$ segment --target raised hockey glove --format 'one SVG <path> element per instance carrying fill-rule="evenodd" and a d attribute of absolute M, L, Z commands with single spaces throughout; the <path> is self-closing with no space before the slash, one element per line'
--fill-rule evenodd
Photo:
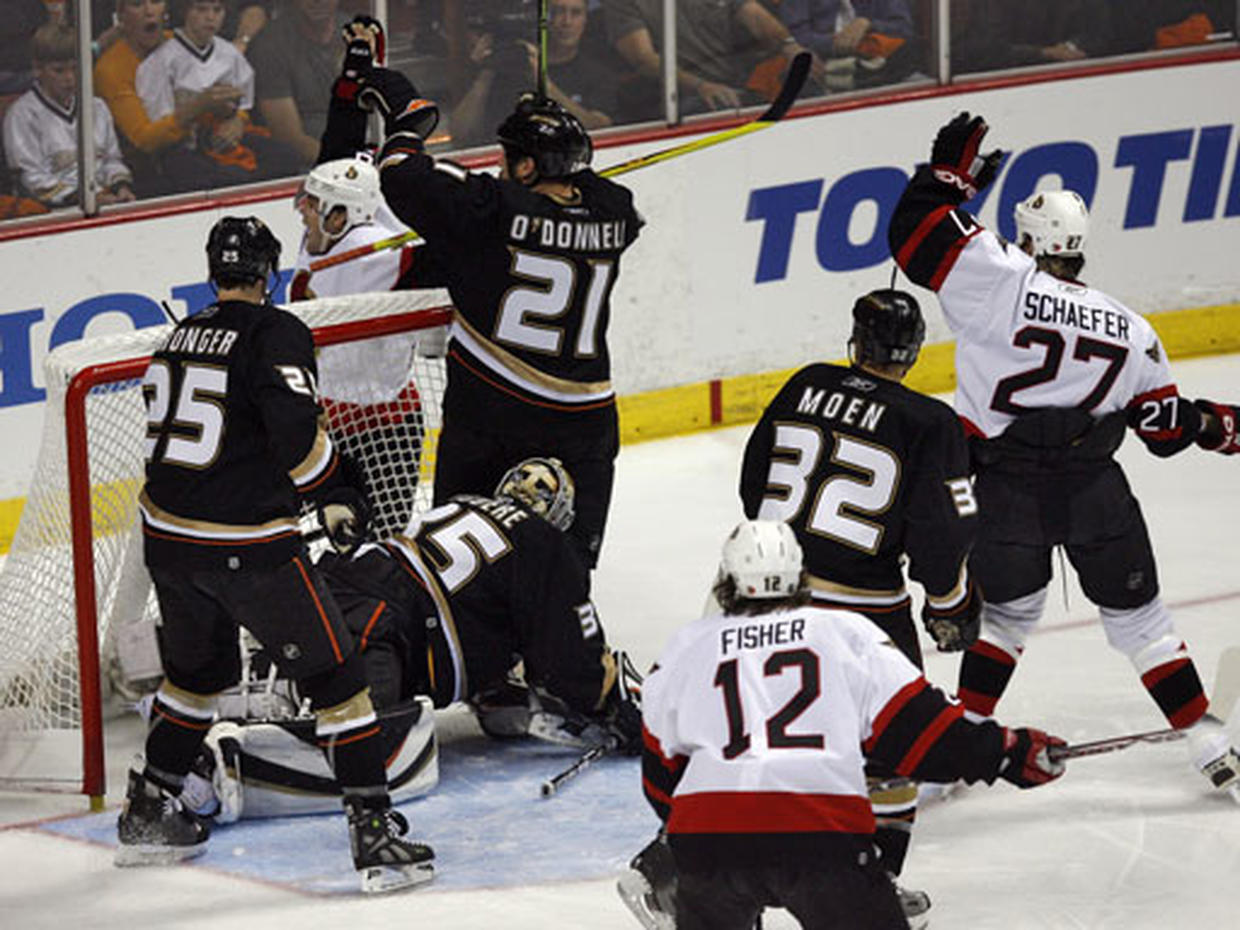
<path fill-rule="evenodd" d="M 377 66 L 361 79 L 361 86 L 357 96 L 358 104 L 365 110 L 377 112 L 383 116 L 387 143 L 384 148 L 384 154 L 395 138 L 408 137 L 406 144 L 415 140 L 419 151 L 422 142 L 432 133 L 438 122 L 439 110 L 434 102 L 422 98 L 408 78 L 399 72 Z"/>
<path fill-rule="evenodd" d="M 953 652 L 966 650 L 977 641 L 980 631 L 980 621 L 982 598 L 975 582 L 970 577 L 964 599 L 950 608 L 939 608 L 927 601 L 922 612 L 923 625 L 935 641 L 938 652 Z"/>
<path fill-rule="evenodd" d="M 989 128 L 981 116 L 972 116 L 966 111 L 959 114 L 938 131 L 932 147 L 931 168 L 936 178 L 957 193 L 957 203 L 974 197 L 995 179 L 1005 154 L 997 149 L 983 155 L 979 149 Z"/>
<path fill-rule="evenodd" d="M 1065 763 L 1052 759 L 1050 751 L 1052 747 L 1066 746 L 1065 741 L 1037 729 L 1027 728 L 1005 728 L 1003 732 L 1004 742 L 1004 752 L 998 773 L 1000 777 L 1021 788 L 1031 788 L 1044 784 L 1061 776 L 1066 770 Z"/>
<path fill-rule="evenodd" d="M 365 540 L 371 519 L 371 506 L 364 494 L 352 487 L 342 486 L 331 490 L 318 505 L 319 522 L 334 549 L 341 554 L 351 554 Z"/>
<path fill-rule="evenodd" d="M 333 97 L 350 102 L 355 102 L 363 78 L 371 73 L 375 65 L 383 65 L 385 50 L 385 36 L 381 22 L 367 15 L 360 14 L 342 28 L 342 35 L 346 48 L 341 74 L 333 85 Z"/>
<path fill-rule="evenodd" d="M 1237 434 L 1237 428 L 1240 421 L 1240 407 L 1200 399 L 1195 402 L 1195 406 L 1206 415 L 1205 423 L 1197 438 L 1197 443 L 1201 448 L 1227 455 L 1240 453 L 1240 438 Z"/>

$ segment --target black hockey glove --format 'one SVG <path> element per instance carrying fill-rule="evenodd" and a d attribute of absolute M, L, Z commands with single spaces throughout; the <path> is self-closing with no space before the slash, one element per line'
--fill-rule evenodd
<path fill-rule="evenodd" d="M 1190 446 L 1195 440 L 1201 442 L 1200 435 L 1204 419 L 1200 408 L 1178 394 L 1164 397 L 1152 397 L 1131 405 L 1127 412 L 1127 422 L 1151 453 L 1160 457 L 1169 457 Z"/>
<path fill-rule="evenodd" d="M 375 65 L 383 65 L 385 50 L 385 37 L 383 28 L 379 21 L 367 15 L 360 14 L 342 28 L 342 35 L 346 48 L 341 75 L 334 81 L 332 92 L 334 98 L 355 103 L 362 78 L 371 73 Z"/>
<path fill-rule="evenodd" d="M 938 131 L 932 147 L 931 166 L 936 178 L 958 193 L 957 203 L 973 197 L 994 181 L 1005 154 L 997 149 L 983 155 L 978 151 L 989 128 L 981 116 L 972 116 L 966 111 L 959 114 Z"/>
<path fill-rule="evenodd" d="M 363 493 L 352 487 L 341 486 L 329 491 L 317 505 L 319 522 L 336 552 L 347 555 L 352 553 L 366 538 L 372 515 L 371 505 Z"/>
<path fill-rule="evenodd" d="M 408 136 L 416 138 L 419 151 L 422 142 L 432 133 L 438 122 L 439 110 L 434 102 L 422 98 L 407 77 L 399 72 L 384 68 L 376 67 L 362 77 L 357 97 L 358 104 L 364 109 L 380 113 L 384 120 L 385 132 L 389 145 L 395 137 Z M 386 155 L 388 146 L 383 149 Z"/>
<path fill-rule="evenodd" d="M 1039 786 L 1060 777 L 1066 770 L 1065 763 L 1052 759 L 1051 748 L 1066 746 L 1065 741 L 1037 729 L 1027 728 L 1010 729 L 1006 727 L 1003 732 L 1004 742 L 1004 752 L 998 773 L 1000 777 L 1021 788 L 1030 788 Z"/>
<path fill-rule="evenodd" d="M 977 641 L 980 631 L 980 618 L 982 603 L 981 592 L 971 577 L 964 599 L 953 607 L 946 609 L 937 608 L 927 602 L 922 611 L 923 624 L 936 643 L 939 652 L 953 652 L 965 650 Z"/>
<path fill-rule="evenodd" d="M 1206 424 L 1197 436 L 1197 443 L 1201 448 L 1227 455 L 1240 453 L 1240 438 L 1237 434 L 1237 428 L 1240 421 L 1240 407 L 1200 399 L 1195 402 L 1195 406 L 1202 412 L 1208 415 Z"/>

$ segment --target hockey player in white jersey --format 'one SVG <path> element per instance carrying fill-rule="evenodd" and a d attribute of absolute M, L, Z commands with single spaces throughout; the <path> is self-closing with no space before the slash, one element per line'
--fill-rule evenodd
<path fill-rule="evenodd" d="M 880 629 L 857 613 L 812 606 L 796 535 L 784 522 L 754 520 L 739 524 L 725 541 L 714 595 L 723 611 L 692 622 L 673 637 L 643 685 L 643 790 L 665 825 L 661 836 L 637 856 L 619 891 L 640 921 L 651 930 L 750 930 L 765 906 L 782 907 L 814 930 L 892 930 L 909 927 L 891 881 L 878 860 L 864 769 L 865 758 L 880 759 L 904 777 L 993 782 L 1000 777 L 1025 789 L 1051 781 L 1065 771 L 1050 751 L 1064 742 L 1037 729 L 1008 729 L 993 721 L 969 722 L 962 709 L 933 687 Z"/>
<path fill-rule="evenodd" d="M 934 291 L 956 340 L 957 410 L 969 434 L 981 524 L 969 565 L 984 594 L 981 635 L 962 660 L 958 693 L 968 710 L 988 716 L 1009 682 L 1029 634 L 1042 615 L 1051 574 L 1051 549 L 1062 545 L 1087 597 L 1098 606 L 1109 643 L 1129 658 L 1147 691 L 1173 727 L 1187 729 L 1194 764 L 1220 789 L 1240 783 L 1240 762 L 1220 722 L 1209 714 L 1200 676 L 1161 599 L 1153 552 L 1141 510 L 1114 455 L 1130 426 L 1154 455 L 1170 456 L 1193 444 L 1229 455 L 1238 451 L 1235 406 L 1180 397 L 1159 338 L 1146 319 L 1080 279 L 1088 233 L 1088 210 L 1074 191 L 1039 191 L 1015 207 L 1018 242 L 1012 245 L 982 226 L 960 206 L 995 178 L 1003 153 L 979 153 L 988 127 L 981 117 L 962 113 L 938 130 L 929 164 L 916 170 L 888 227 L 892 255 L 913 281 Z"/>

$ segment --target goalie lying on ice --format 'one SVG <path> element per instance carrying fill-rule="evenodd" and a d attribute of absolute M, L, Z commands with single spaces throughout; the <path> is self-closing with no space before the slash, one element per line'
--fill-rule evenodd
<path fill-rule="evenodd" d="M 625 656 L 609 648 L 589 595 L 589 574 L 564 532 L 573 519 L 572 479 L 557 460 L 537 458 L 520 461 L 502 479 L 493 498 L 461 496 L 416 518 L 406 533 L 365 545 L 351 559 L 329 551 L 318 565 L 360 647 L 373 700 L 383 725 L 390 791 L 396 803 L 426 793 L 437 783 L 438 771 L 432 709 L 467 701 L 487 734 L 507 738 L 530 735 L 580 749 L 608 741 L 633 754 L 640 752 L 640 719 L 634 674 Z M 266 718 L 225 720 L 214 725 L 206 742 L 211 751 L 183 797 L 204 814 L 214 813 L 217 794 L 220 820 L 325 811 L 337 804 L 329 771 L 319 751 L 301 739 L 297 695 L 264 682 L 264 659 L 251 661 L 250 684 L 221 705 L 221 716 Z"/>

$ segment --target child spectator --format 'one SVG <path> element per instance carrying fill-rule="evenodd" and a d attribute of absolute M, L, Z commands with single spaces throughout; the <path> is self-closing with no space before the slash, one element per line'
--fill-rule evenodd
<path fill-rule="evenodd" d="M 78 203 L 77 74 L 75 33 L 71 27 L 51 21 L 37 29 L 30 44 L 35 78 L 34 85 L 11 105 L 5 116 L 3 130 L 5 152 L 9 167 L 16 172 L 20 191 L 49 207 L 62 207 Z M 111 116 L 103 100 L 91 99 L 94 110 L 95 178 L 98 188 L 98 203 L 105 205 L 134 200 L 131 174 L 124 162 Z"/>
<path fill-rule="evenodd" d="M 215 187 L 295 174 L 295 161 L 290 150 L 272 141 L 266 131 L 249 127 L 249 111 L 253 104 L 254 70 L 239 50 L 217 35 L 226 15 L 222 0 L 188 0 L 179 6 L 179 23 L 171 38 L 154 50 L 137 68 L 135 86 L 148 118 L 158 121 L 176 112 L 178 106 L 218 88 L 234 93 L 234 105 L 221 111 L 204 110 L 187 124 L 185 136 L 177 143 L 166 147 L 159 156 L 166 174 L 186 177 L 197 167 L 203 186 Z"/>

